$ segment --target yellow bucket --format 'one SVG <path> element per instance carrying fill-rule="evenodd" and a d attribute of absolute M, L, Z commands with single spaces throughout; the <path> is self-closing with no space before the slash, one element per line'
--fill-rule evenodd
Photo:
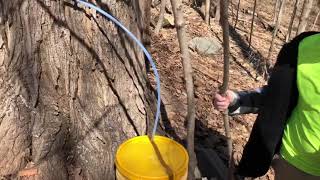
<path fill-rule="evenodd" d="M 115 161 L 117 170 L 116 171 L 117 180 L 185 180 L 187 179 L 187 174 L 188 164 L 189 158 L 187 152 L 184 147 L 175 141 L 165 137 L 159 136 L 155 136 L 153 141 L 150 140 L 148 136 L 139 136 L 128 140 L 122 144 L 120 146 L 117 151 Z"/>

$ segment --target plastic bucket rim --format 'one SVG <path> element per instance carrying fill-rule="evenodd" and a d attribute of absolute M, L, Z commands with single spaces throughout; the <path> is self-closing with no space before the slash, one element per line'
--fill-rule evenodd
<path fill-rule="evenodd" d="M 151 177 L 149 176 L 138 175 L 127 169 L 121 166 L 117 157 L 118 154 L 121 149 L 127 144 L 137 139 L 141 139 L 148 138 L 149 140 L 149 136 L 145 135 L 141 136 L 137 136 L 129 139 L 120 145 L 117 150 L 116 154 L 115 163 L 119 173 L 125 176 L 129 175 L 130 176 L 139 179 L 141 178 L 159 180 L 163 180 L 168 178 L 168 176 Z M 185 161 L 184 161 L 182 166 L 178 168 L 177 172 L 173 174 L 174 178 L 176 175 L 183 175 L 186 173 L 187 173 L 188 166 L 189 156 L 185 148 L 179 143 L 175 141 L 174 140 L 164 136 L 155 135 L 154 138 L 156 138 L 164 140 L 173 142 L 176 145 L 181 148 L 184 152 Z"/>

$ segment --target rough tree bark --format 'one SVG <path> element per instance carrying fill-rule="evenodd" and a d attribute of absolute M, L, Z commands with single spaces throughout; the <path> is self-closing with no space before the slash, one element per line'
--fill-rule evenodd
<path fill-rule="evenodd" d="M 159 18 L 157 24 L 155 28 L 155 34 L 158 34 L 160 30 L 162 27 L 163 22 L 164 18 L 165 11 L 166 5 L 167 0 L 161 0 L 161 4 Z"/>
<path fill-rule="evenodd" d="M 254 21 L 256 8 L 257 0 L 254 0 L 253 13 L 251 23 L 250 33 L 249 44 L 249 48 L 250 50 L 252 38 L 253 30 Z"/>
<path fill-rule="evenodd" d="M 296 14 L 296 13 L 298 6 L 299 0 L 295 0 L 294 8 L 293 11 L 290 21 L 288 29 L 286 36 L 286 38 L 285 42 L 288 42 L 290 39 L 291 34 L 294 21 Z"/>
<path fill-rule="evenodd" d="M 308 22 L 308 18 L 310 14 L 312 8 L 313 0 L 304 0 L 303 6 L 301 14 L 299 21 L 298 29 L 296 33 L 296 35 L 298 35 L 304 31 L 306 27 Z"/>
<path fill-rule="evenodd" d="M 221 14 L 221 24 L 223 31 L 223 44 L 224 58 L 223 83 L 221 87 L 220 92 L 221 94 L 225 94 L 228 88 L 229 78 L 229 58 L 230 54 L 229 35 L 229 31 L 228 12 L 228 8 L 229 0 L 220 0 Z M 229 123 L 228 110 L 226 110 L 223 114 L 224 125 L 225 129 L 225 134 L 227 138 L 228 154 L 228 168 L 229 166 L 228 173 L 228 180 L 232 180 L 233 178 L 233 153 L 232 142 Z"/>
<path fill-rule="evenodd" d="M 0 47 L 0 154 L 0 179 L 27 179 L 64 180 L 80 174 L 84 179 L 114 179 L 114 154 L 118 145 L 126 139 L 146 132 L 147 124 L 145 120 L 152 117 L 150 99 L 145 72 L 144 57 L 140 49 L 116 27 L 94 11 L 75 6 L 72 1 L 68 2 L 60 0 L 52 1 L 30 0 L 0 0 L 0 39 L 3 43 Z M 98 5 L 118 18 L 141 40 L 145 29 L 147 3 L 143 0 L 135 1 L 134 4 L 124 1 L 105 1 L 95 0 Z"/>
<path fill-rule="evenodd" d="M 271 58 L 271 54 L 273 50 L 274 44 L 274 40 L 278 31 L 279 27 L 281 23 L 282 16 L 284 9 L 284 5 L 285 7 L 286 0 L 282 0 L 280 5 L 280 9 L 276 20 L 275 28 L 273 32 L 272 39 L 270 45 L 270 47 L 268 53 L 266 66 L 266 70 L 270 69 L 270 67 L 272 63 L 271 59 L 269 58 Z M 268 75 L 267 71 L 266 74 L 267 75 Z"/>
<path fill-rule="evenodd" d="M 195 118 L 195 106 L 194 93 L 193 78 L 193 74 L 192 69 L 187 40 L 186 32 L 185 23 L 183 15 L 182 6 L 181 0 L 171 0 L 172 7 L 173 11 L 175 24 L 177 32 L 179 44 L 181 52 L 182 63 L 183 65 L 185 82 L 186 84 L 187 98 L 188 110 L 186 119 L 187 121 L 187 148 L 189 156 L 188 179 L 193 180 L 194 178 L 194 174 L 195 168 L 197 163 L 194 150 L 194 140 Z"/>

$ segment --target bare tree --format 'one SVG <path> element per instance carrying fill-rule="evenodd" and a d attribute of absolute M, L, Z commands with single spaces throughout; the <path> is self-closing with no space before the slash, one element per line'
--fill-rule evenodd
<path fill-rule="evenodd" d="M 273 32 L 272 39 L 271 41 L 269 50 L 267 60 L 266 67 L 267 65 L 266 69 L 269 69 L 272 63 L 271 59 L 270 59 L 274 44 L 274 40 L 278 31 L 279 27 L 281 23 L 282 16 L 284 9 L 284 5 L 285 7 L 286 0 L 282 0 L 281 3 L 279 13 L 276 20 L 275 28 Z"/>
<path fill-rule="evenodd" d="M 280 5 L 282 0 L 277 0 L 275 1 L 274 10 L 274 14 L 273 19 L 274 17 L 273 22 L 274 25 L 276 22 L 276 20 L 278 16 L 278 12 L 280 12 L 280 11 L 279 7 L 280 9 L 279 3 Z"/>
<path fill-rule="evenodd" d="M 310 14 L 312 8 L 313 0 L 304 0 L 303 7 L 299 21 L 298 29 L 296 33 L 296 35 L 300 34 L 301 32 L 305 31 L 306 26 L 307 26 L 309 14 Z"/>
<path fill-rule="evenodd" d="M 223 83 L 220 89 L 220 93 L 225 95 L 228 88 L 229 78 L 229 57 L 230 53 L 229 38 L 229 29 L 228 14 L 228 10 L 229 0 L 220 0 L 221 14 L 221 25 L 223 30 L 223 34 L 224 62 L 224 66 Z M 223 114 L 224 124 L 225 130 L 225 134 L 227 138 L 228 152 L 229 159 L 228 160 L 229 171 L 228 172 L 228 180 L 233 179 L 233 153 L 232 142 L 229 123 L 228 110 L 226 110 Z"/>
<path fill-rule="evenodd" d="M 157 24 L 155 28 L 155 32 L 157 35 L 162 27 L 163 22 L 164 18 L 165 11 L 167 0 L 161 0 L 160 14 L 159 17 Z"/>
<path fill-rule="evenodd" d="M 234 29 L 236 29 L 237 24 L 239 16 L 240 4 L 241 0 L 238 0 L 237 8 L 236 15 L 235 24 L 234 25 Z"/>
<path fill-rule="evenodd" d="M 221 20 L 220 14 L 222 13 L 220 13 L 221 9 L 220 1 L 218 0 L 216 0 L 215 3 L 215 8 L 214 6 L 215 12 L 214 10 L 215 14 L 215 18 L 214 18 L 216 22 L 220 22 Z"/>
<path fill-rule="evenodd" d="M 294 21 L 296 14 L 296 13 L 298 6 L 299 0 L 295 0 L 294 8 L 293 11 L 290 21 L 288 29 L 286 36 L 286 38 L 285 42 L 288 42 L 290 39 L 292 29 Z"/>
<path fill-rule="evenodd" d="M 318 20 L 320 14 L 320 10 L 319 10 L 313 23 L 311 30 L 314 30 L 316 24 Z"/>
<path fill-rule="evenodd" d="M 182 8 L 181 0 L 171 0 L 172 7 L 173 11 L 178 38 L 181 51 L 182 62 L 184 71 L 184 76 L 186 84 L 187 97 L 188 109 L 187 116 L 186 118 L 188 123 L 187 138 L 187 149 L 190 157 L 189 166 L 188 179 L 194 179 L 194 174 L 195 168 L 197 163 L 194 151 L 194 140 L 195 118 L 195 109 L 194 92 L 193 79 L 193 75 L 189 52 L 187 44 L 187 40 L 185 24 L 183 15 Z"/>
<path fill-rule="evenodd" d="M 205 21 L 209 26 L 210 20 L 210 1 L 212 0 L 206 0 L 205 3 Z"/>
<path fill-rule="evenodd" d="M 253 33 L 253 29 L 255 14 L 256 8 L 257 0 L 254 0 L 253 15 L 252 14 L 251 27 L 250 31 L 249 46 L 249 50 L 251 46 L 252 35 Z"/>
<path fill-rule="evenodd" d="M 148 88 L 142 51 L 135 46 L 113 23 L 102 18 L 98 18 L 95 11 L 64 0 L 49 1 L 35 0 L 31 1 L 17 0 L 0 0 L 0 39 L 5 45 L 0 47 L 0 151 L 0 179 L 18 179 L 27 174 L 33 179 L 58 180 L 72 179 L 71 175 L 77 172 L 85 179 L 114 179 L 115 174 L 114 165 L 114 155 L 117 147 L 126 139 L 146 132 L 146 119 L 152 118 L 151 107 L 152 97 Z M 108 10 L 130 29 L 141 40 L 147 18 L 145 10 L 148 0 L 139 0 L 129 4 L 121 2 L 107 3 L 98 3 L 100 7 Z"/>

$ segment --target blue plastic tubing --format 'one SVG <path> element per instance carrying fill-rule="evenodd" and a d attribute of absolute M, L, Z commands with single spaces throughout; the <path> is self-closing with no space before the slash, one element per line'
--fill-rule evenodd
<path fill-rule="evenodd" d="M 155 122 L 152 133 L 152 138 L 154 137 L 158 125 L 160 113 L 160 102 L 161 104 L 160 98 L 161 100 L 160 93 L 160 80 L 159 75 L 154 62 L 150 54 L 139 40 L 125 27 L 115 18 L 111 15 L 98 7 L 92 4 L 81 0 L 77 0 L 77 2 L 89 8 L 91 8 L 97 11 L 113 22 L 118 26 L 125 32 L 129 35 L 129 37 L 133 39 L 139 46 L 143 51 L 147 58 L 150 63 L 153 70 L 156 78 L 157 90 L 157 109 L 156 113 Z"/>

